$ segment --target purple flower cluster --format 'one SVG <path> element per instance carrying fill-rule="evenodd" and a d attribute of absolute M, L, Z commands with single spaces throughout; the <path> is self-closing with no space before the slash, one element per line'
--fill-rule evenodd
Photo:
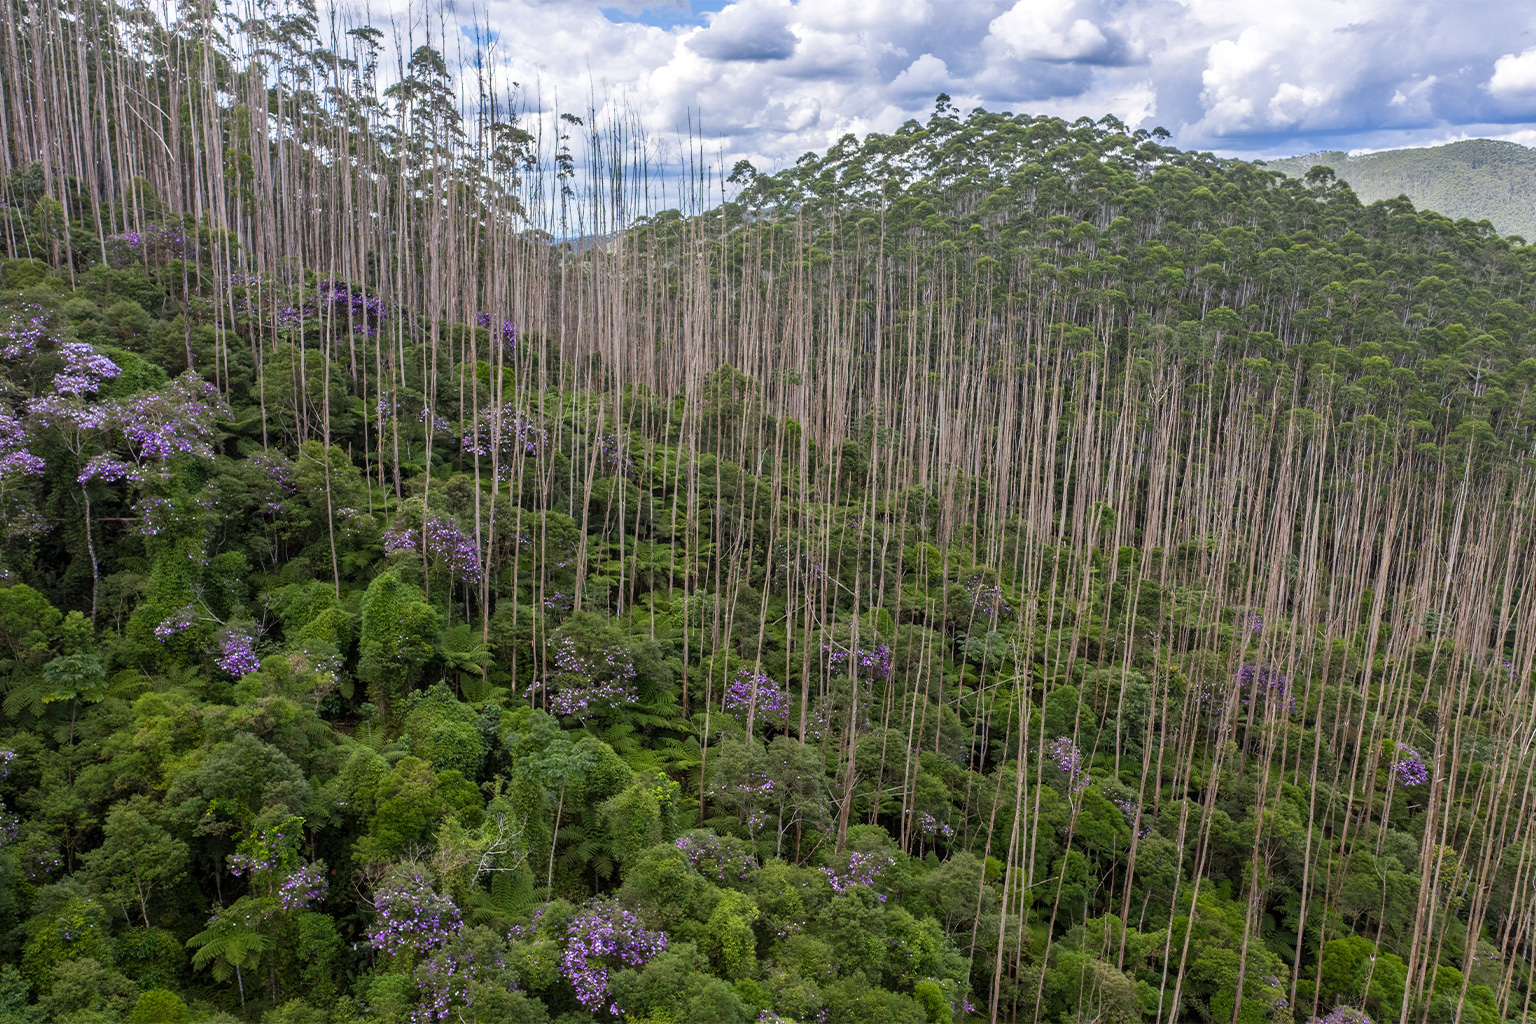
<path fill-rule="evenodd" d="M 158 640 L 165 642 L 185 631 L 195 623 L 196 619 L 192 606 L 188 605 L 162 620 L 154 629 L 154 633 Z"/>
<path fill-rule="evenodd" d="M 847 869 L 839 870 L 829 867 L 822 868 L 835 894 L 842 897 L 854 886 L 872 887 L 883 872 L 894 864 L 893 857 L 884 853 L 864 853 L 855 851 L 850 853 Z M 887 897 L 883 894 L 876 893 L 877 899 L 884 902 Z"/>
<path fill-rule="evenodd" d="M 479 549 L 474 539 L 449 518 L 434 514 L 427 518 L 423 529 L 419 531 L 402 520 L 398 520 L 385 530 L 381 538 L 386 554 L 420 551 L 419 542 L 424 534 L 427 556 L 444 569 L 454 580 L 467 585 L 477 585 L 482 577 Z"/>
<path fill-rule="evenodd" d="M 1138 827 L 1139 806 L 1135 803 L 1125 799 L 1113 798 L 1112 802 L 1121 809 L 1127 823 L 1136 828 L 1136 834 L 1138 838 L 1145 838 L 1151 834 L 1152 830 L 1151 824 L 1143 821 Z"/>
<path fill-rule="evenodd" d="M 430 952 L 417 966 L 414 973 L 421 1001 L 413 1008 L 408 1020 L 413 1024 L 428 1024 L 449 1019 L 455 1007 L 468 1007 L 473 1004 L 474 996 L 470 983 L 478 978 L 481 969 L 473 950 L 456 935 L 453 941 L 446 942 Z M 506 964 L 499 956 L 493 956 L 494 967 L 504 969 Z"/>
<path fill-rule="evenodd" d="M 418 420 L 436 432 L 451 432 L 451 425 L 447 419 L 437 415 L 427 408 L 422 408 L 417 415 Z"/>
<path fill-rule="evenodd" d="M 1086 770 L 1081 753 L 1070 737 L 1062 736 L 1048 746 L 1047 753 L 1055 762 L 1058 769 L 1067 776 L 1070 792 L 1077 793 L 1087 788 L 1091 783 L 1091 779 Z"/>
<path fill-rule="evenodd" d="M 1236 677 L 1240 701 L 1245 708 L 1256 702 L 1279 704 L 1284 703 L 1287 713 L 1294 714 L 1296 710 L 1295 699 L 1288 678 L 1281 673 L 1263 666 L 1244 664 L 1238 671 Z"/>
<path fill-rule="evenodd" d="M 382 298 L 368 295 L 360 289 L 352 288 L 344 282 L 329 280 L 319 282 L 318 292 L 309 301 L 318 316 L 328 313 L 338 321 L 346 320 L 350 316 L 354 332 L 371 337 L 377 336 L 380 321 L 389 316 L 389 305 Z"/>
<path fill-rule="evenodd" d="M 143 480 L 143 473 L 138 467 L 111 454 L 102 454 L 94 457 L 88 461 L 85 467 L 77 477 L 77 482 L 84 483 L 94 479 L 98 479 L 107 482 L 119 482 L 123 481 L 136 482 Z"/>
<path fill-rule="evenodd" d="M 1363 1011 L 1345 1006 L 1338 1006 L 1322 1017 L 1312 1016 L 1308 1018 L 1307 1024 L 1374 1024 L 1371 1018 Z"/>
<path fill-rule="evenodd" d="M 255 639 L 247 632 L 236 630 L 230 630 L 225 634 L 215 661 L 219 668 L 237 679 L 255 672 L 260 668 L 260 661 L 254 650 Z"/>
<path fill-rule="evenodd" d="M 1403 754 L 1391 765 L 1400 785 L 1413 786 L 1425 784 L 1430 781 L 1430 774 L 1427 766 L 1420 755 L 1415 751 L 1402 744 L 1398 744 L 1398 749 Z"/>
<path fill-rule="evenodd" d="M 1240 703 L 1246 708 L 1256 704 L 1262 707 L 1282 709 L 1289 715 L 1296 715 L 1296 703 L 1289 679 L 1283 674 L 1267 667 L 1244 663 L 1237 671 L 1234 678 Z M 1199 694 L 1199 700 L 1210 706 L 1213 712 L 1219 713 L 1225 705 L 1226 692 L 1207 685 Z"/>
<path fill-rule="evenodd" d="M 323 900 L 328 893 L 328 883 L 325 877 L 323 863 L 310 863 L 298 867 L 284 878 L 278 889 L 278 897 L 282 907 L 287 910 L 303 910 Z"/>
<path fill-rule="evenodd" d="M 507 937 L 509 941 L 520 940 L 535 941 L 541 921 L 548 909 L 547 903 L 535 910 L 531 916 L 530 921 L 527 925 L 511 925 Z"/>
<path fill-rule="evenodd" d="M 231 875 L 238 877 L 249 875 L 253 876 L 274 870 L 278 866 L 279 853 L 263 846 L 259 842 L 255 845 L 242 844 L 242 848 L 227 858 Z"/>
<path fill-rule="evenodd" d="M 115 409 L 107 403 L 87 403 L 80 401 L 78 397 L 49 394 L 32 399 L 27 405 L 27 412 L 37 424 L 67 432 L 73 432 L 104 429 L 112 425 Z"/>
<path fill-rule="evenodd" d="M 1474 948 L 1470 960 L 1471 965 L 1500 962 L 1501 956 L 1498 950 L 1481 946 Z"/>
<path fill-rule="evenodd" d="M 41 475 L 45 468 L 45 461 L 27 450 L 32 438 L 21 422 L 11 416 L 0 412 L 0 498 L 6 499 L 2 508 L 5 521 L 5 534 L 15 538 L 46 530 L 46 523 L 30 501 L 22 499 L 20 493 L 13 493 L 13 489 L 25 482 L 27 478 Z"/>
<path fill-rule="evenodd" d="M 581 651 L 572 635 L 560 635 L 552 643 L 553 661 L 558 674 L 558 692 L 551 694 L 549 707 L 560 714 L 584 716 L 594 711 L 632 702 L 637 698 L 633 686 L 636 674 L 631 654 L 623 644 L 590 645 Z"/>
<path fill-rule="evenodd" d="M 284 500 L 297 494 L 298 488 L 293 476 L 294 470 L 292 462 L 280 453 L 266 451 L 246 459 L 246 465 L 261 472 L 266 480 L 264 507 L 266 512 L 275 515 L 282 513 Z"/>
<path fill-rule="evenodd" d="M 463 531 L 452 521 L 443 516 L 429 516 L 425 524 L 425 536 L 428 555 L 446 568 L 447 572 L 456 580 L 467 585 L 477 585 L 481 579 L 481 568 L 479 550 L 474 538 Z"/>
<path fill-rule="evenodd" d="M 123 431 L 131 447 L 137 450 L 141 459 L 168 460 L 179 455 L 187 455 L 203 461 L 213 461 L 212 441 L 217 435 L 216 420 L 229 414 L 228 405 L 215 387 L 189 373 L 178 378 L 158 392 L 147 392 L 124 403 L 121 416 Z"/>
<path fill-rule="evenodd" d="M 63 867 L 62 854 L 56 842 L 43 837 L 35 837 L 23 845 L 20 860 L 24 876 L 30 881 L 43 883 L 60 876 L 56 873 Z"/>
<path fill-rule="evenodd" d="M 499 472 L 503 479 L 509 478 L 512 471 L 511 467 L 517 456 L 536 457 L 544 447 L 547 437 L 546 432 L 520 412 L 497 409 L 486 411 L 473 432 L 466 432 L 461 441 L 461 450 L 466 454 L 489 458 L 493 450 L 497 452 L 502 465 Z"/>
<path fill-rule="evenodd" d="M 839 646 L 830 640 L 823 642 L 821 649 L 827 656 L 830 669 L 835 670 L 848 662 L 851 656 L 861 678 L 870 679 L 888 679 L 891 673 L 892 653 L 889 645 L 877 641 L 871 648 L 860 648 L 850 651 Z"/>
<path fill-rule="evenodd" d="M 502 319 L 500 325 L 500 334 L 504 350 L 509 353 L 515 350 L 518 328 L 512 320 Z M 491 314 L 483 311 L 476 314 L 475 321 L 478 326 L 489 331 L 493 329 L 495 321 Z"/>
<path fill-rule="evenodd" d="M 417 543 L 417 532 L 409 524 L 402 520 L 398 520 L 383 531 L 382 542 L 386 555 L 404 551 L 414 552 L 418 550 Z"/>
<path fill-rule="evenodd" d="M 600 460 L 604 467 L 612 471 L 621 472 L 630 468 L 633 462 L 626 445 L 616 433 L 600 436 L 598 443 Z"/>
<path fill-rule="evenodd" d="M 299 305 L 279 306 L 275 312 L 274 326 L 279 329 L 298 330 L 320 326 L 327 323 L 338 324 L 351 324 L 353 333 L 369 337 L 377 337 L 383 319 L 389 316 L 389 304 L 377 296 L 372 296 L 341 281 L 323 280 L 318 283 L 317 291 Z"/>
<path fill-rule="evenodd" d="M 739 841 L 729 841 L 711 832 L 699 830 L 684 835 L 675 841 L 675 845 L 683 854 L 692 869 L 705 877 L 722 884 L 730 884 L 744 881 L 759 868 L 757 860 L 748 847 Z"/>
<path fill-rule="evenodd" d="M 254 885 L 258 880 L 274 888 L 282 881 L 273 874 L 287 871 L 296 863 L 298 850 L 302 838 L 303 818 L 291 817 L 281 823 L 267 829 L 248 833 L 228 859 L 231 873 L 237 876 L 250 875 Z"/>
<path fill-rule="evenodd" d="M 608 1001 L 608 985 L 611 969 L 640 967 L 667 948 L 668 940 L 664 932 L 643 928 L 635 914 L 622 908 L 613 900 L 600 898 L 572 918 L 567 928 L 567 944 L 560 961 L 560 972 L 575 990 L 578 1002 L 589 1011 L 603 1008 Z M 618 1015 L 618 1008 L 609 1004 L 609 1012 Z"/>
<path fill-rule="evenodd" d="M 137 528 L 138 533 L 147 537 L 157 536 L 169 528 L 173 520 L 175 507 L 173 500 L 162 498 L 144 498 L 138 505 L 139 518 Z"/>
<path fill-rule="evenodd" d="M 918 834 L 923 838 L 931 841 L 941 837 L 947 839 L 953 838 L 954 830 L 950 825 L 937 819 L 926 811 L 916 817 L 915 827 Z"/>
<path fill-rule="evenodd" d="M 100 355 L 88 344 L 80 342 L 67 342 L 58 346 L 57 350 L 64 362 L 64 371 L 54 376 L 54 389 L 61 394 L 83 395 L 96 391 L 104 380 L 115 378 L 121 374 L 121 368 L 105 356 Z"/>
<path fill-rule="evenodd" d="M 724 706 L 727 711 L 749 712 L 766 719 L 782 719 L 788 713 L 789 695 L 778 688 L 771 678 L 765 674 L 742 669 L 728 685 L 724 699 Z"/>
<path fill-rule="evenodd" d="M 34 304 L 25 304 L 12 307 L 6 311 L 4 319 L 0 319 L 0 358 L 13 359 L 34 352 L 39 343 L 48 337 L 48 314 L 41 306 Z"/>
<path fill-rule="evenodd" d="M 141 257 L 157 263 L 184 257 L 187 250 L 186 241 L 181 231 L 173 226 L 150 225 L 141 232 L 132 230 L 105 239 L 108 263 L 115 267 L 122 267 L 138 261 Z"/>
<path fill-rule="evenodd" d="M 559 715 L 570 715 L 583 718 L 594 712 L 608 710 L 614 707 L 633 702 L 636 698 L 633 688 L 615 681 L 603 681 L 568 687 L 551 696 L 549 702 L 550 709 Z"/>
<path fill-rule="evenodd" d="M 1012 611 L 1004 598 L 1000 586 L 995 583 L 988 583 L 984 577 L 978 574 L 970 578 L 964 586 L 971 597 L 975 609 L 983 612 L 994 618 L 998 615 Z"/>
<path fill-rule="evenodd" d="M 440 946 L 450 935 L 459 931 L 463 923 L 460 912 L 451 897 L 437 893 L 422 875 L 413 873 L 386 880 L 374 891 L 373 905 L 376 917 L 368 938 L 374 947 L 388 955 L 409 951 L 424 954 Z"/>

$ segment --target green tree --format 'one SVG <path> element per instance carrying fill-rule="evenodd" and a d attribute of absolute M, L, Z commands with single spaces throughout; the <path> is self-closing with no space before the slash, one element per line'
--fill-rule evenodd
<path fill-rule="evenodd" d="M 402 581 L 397 568 L 379 574 L 369 585 L 362 601 L 358 672 L 358 677 L 370 687 L 382 709 L 389 711 L 418 679 L 436 652 L 443 624 L 437 611 L 423 599 L 420 590 Z"/>
<path fill-rule="evenodd" d="M 48 991 L 39 999 L 39 1006 L 50 1019 L 62 1021 L 85 1018 L 84 1014 L 94 1014 L 96 1020 L 117 1020 L 129 1009 L 137 993 L 137 987 L 120 972 L 109 965 L 90 957 L 80 957 L 60 962 L 54 967 Z"/>
<path fill-rule="evenodd" d="M 103 828 L 104 839 L 102 845 L 82 858 L 86 869 L 113 898 L 123 903 L 136 902 L 145 927 L 151 927 L 148 905 L 152 894 L 172 887 L 185 872 L 189 858 L 188 846 L 157 823 L 158 807 L 147 797 L 135 796 L 112 807 Z"/>

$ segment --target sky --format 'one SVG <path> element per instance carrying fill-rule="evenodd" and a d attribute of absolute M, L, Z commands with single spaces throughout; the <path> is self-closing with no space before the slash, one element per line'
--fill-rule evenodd
<path fill-rule="evenodd" d="M 789 166 L 806 151 L 823 151 L 846 133 L 886 132 L 930 114 L 941 91 L 959 107 L 1077 117 L 1113 114 L 1133 128 L 1166 127 L 1177 147 L 1245 157 L 1283 156 L 1323 150 L 1366 151 L 1485 137 L 1536 145 L 1536 2 L 1394 0 L 735 0 L 479 0 L 475 16 L 495 37 L 488 58 L 524 86 L 525 100 L 540 110 L 622 107 L 658 140 L 691 132 L 727 164 L 746 158 L 764 172 Z"/>

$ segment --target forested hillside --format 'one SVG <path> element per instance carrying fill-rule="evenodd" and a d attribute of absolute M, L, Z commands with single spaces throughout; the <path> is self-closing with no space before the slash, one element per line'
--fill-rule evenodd
<path fill-rule="evenodd" d="M 1440 146 L 1383 151 L 1352 156 L 1338 150 L 1264 162 L 1267 168 L 1301 178 L 1315 166 L 1327 166 L 1344 179 L 1364 202 L 1407 196 L 1416 206 L 1434 209 L 1454 218 L 1490 221 L 1500 233 L 1536 239 L 1536 150 L 1513 142 L 1474 138 Z"/>
<path fill-rule="evenodd" d="M 169 25 L 139 6 L 7 3 L 1 64 L 0 495 L 4 503 L 0 729 L 0 1021 L 826 1021 L 1480 1021 L 1530 1020 L 1536 915 L 1536 648 L 1535 253 L 1475 224 L 1166 145 L 1166 133 L 949 106 L 888 136 L 851 137 L 779 174 L 664 166 L 632 122 L 575 110 L 542 137 L 492 63 L 418 37 L 385 75 L 383 34 L 299 7 L 185 8 Z"/>

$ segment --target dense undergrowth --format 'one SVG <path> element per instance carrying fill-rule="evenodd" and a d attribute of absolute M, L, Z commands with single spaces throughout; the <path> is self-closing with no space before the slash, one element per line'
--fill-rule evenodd
<path fill-rule="evenodd" d="M 379 92 L 377 34 L 320 35 L 304 8 L 238 24 L 198 11 L 166 26 L 117 7 L 8 6 L 0 302 L 4 843 L 0 850 L 0 1012 L 8 1020 L 955 1021 L 1292 1021 L 1352 1005 L 1381 1021 L 1526 1020 L 1532 984 L 1532 436 L 1531 253 L 1480 225 L 1357 198 L 1324 172 L 1288 182 L 1254 165 L 1181 152 L 1124 125 L 952 110 L 766 175 L 738 165 L 723 201 L 658 213 L 640 203 L 629 125 L 571 116 L 553 141 L 526 132 L 483 69 L 483 109 L 464 116 L 439 51 L 420 47 Z"/>

